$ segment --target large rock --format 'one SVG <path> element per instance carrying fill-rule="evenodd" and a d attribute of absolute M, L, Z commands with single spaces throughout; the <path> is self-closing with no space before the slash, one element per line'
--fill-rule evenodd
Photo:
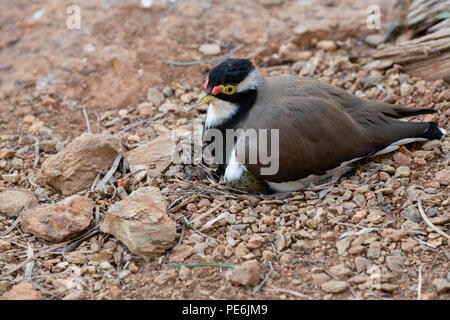
<path fill-rule="evenodd" d="M 31 192 L 20 190 L 5 190 L 0 193 L 0 213 L 5 214 L 8 216 L 18 216 L 22 209 L 26 207 L 27 203 L 29 202 L 28 208 L 35 208 L 38 204 L 34 194 Z"/>
<path fill-rule="evenodd" d="M 131 171 L 136 171 L 142 169 L 146 169 L 149 176 L 154 177 L 168 168 L 172 161 L 171 157 L 173 146 L 171 133 L 166 133 L 149 142 L 126 153 L 126 155 Z"/>
<path fill-rule="evenodd" d="M 60 242 L 74 238 L 80 235 L 89 225 L 92 219 L 92 213 L 95 205 L 93 201 L 87 198 L 78 195 L 74 195 L 55 204 L 27 210 L 22 214 L 21 221 L 21 226 L 23 231 L 31 233 L 38 237 L 49 241 Z"/>
<path fill-rule="evenodd" d="M 70 195 L 90 188 L 99 170 L 106 170 L 110 168 L 116 157 L 121 150 L 119 138 L 111 135 L 84 133 L 67 145 L 64 150 L 52 156 L 45 160 L 39 173 L 36 181 L 42 185 L 49 185 L 60 191 L 65 195 Z"/>
<path fill-rule="evenodd" d="M 130 251 L 141 256 L 147 261 L 151 258 L 157 256 L 162 255 L 166 250 L 174 245 L 176 236 L 176 230 L 174 222 L 170 219 L 166 213 L 166 203 L 165 199 L 157 188 L 153 187 L 146 187 L 138 190 L 129 195 L 126 199 L 116 203 L 110 207 L 101 226 L 101 231 L 112 234 L 126 245 Z"/>
<path fill-rule="evenodd" d="M 42 296 L 39 291 L 36 290 L 30 283 L 26 282 L 23 282 L 15 286 L 9 291 L 4 293 L 0 298 L 0 300 L 43 300 Z"/>

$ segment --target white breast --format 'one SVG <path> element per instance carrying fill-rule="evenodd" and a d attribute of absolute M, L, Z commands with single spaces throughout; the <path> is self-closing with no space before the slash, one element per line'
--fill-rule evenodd
<path fill-rule="evenodd" d="M 206 117 L 205 125 L 206 129 L 213 128 L 218 126 L 224 123 L 232 117 L 238 111 L 238 106 L 232 103 L 226 101 L 220 100 L 212 102 L 209 106 Z"/>

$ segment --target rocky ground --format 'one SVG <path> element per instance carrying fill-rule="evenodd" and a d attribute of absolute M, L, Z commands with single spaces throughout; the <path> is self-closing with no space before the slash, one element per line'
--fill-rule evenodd
<path fill-rule="evenodd" d="M 0 245 L 0 299 L 28 298 L 36 299 L 418 299 L 450 299 L 449 206 L 450 171 L 449 162 L 450 138 L 408 145 L 389 155 L 373 158 L 358 165 L 354 171 L 334 185 L 320 186 L 304 192 L 266 196 L 235 193 L 225 188 L 207 167 L 171 163 L 173 130 L 181 137 L 193 130 L 196 119 L 204 119 L 205 109 L 189 110 L 201 91 L 201 85 L 213 64 L 178 67 L 161 63 L 161 59 L 188 61 L 211 58 L 245 44 L 235 56 L 253 58 L 259 69 L 269 75 L 295 74 L 320 79 L 365 98 L 438 110 L 433 114 L 411 120 L 438 121 L 441 128 L 450 128 L 450 88 L 443 80 L 427 81 L 404 73 L 401 66 L 368 58 L 372 52 L 384 46 L 381 35 L 368 36 L 358 10 L 365 10 L 367 3 L 320 1 L 313 6 L 295 1 L 259 1 L 249 2 L 184 1 L 141 9 L 138 2 L 97 4 L 79 1 L 85 13 L 83 29 L 73 34 L 64 28 L 65 9 L 55 1 L 16 2 L 13 6 L 0 3 L 0 15 L 7 23 L 0 27 Z M 400 5 L 382 20 L 385 27 L 400 17 Z M 219 19 L 233 13 L 235 20 Z M 390 2 L 378 1 L 382 9 Z"/>

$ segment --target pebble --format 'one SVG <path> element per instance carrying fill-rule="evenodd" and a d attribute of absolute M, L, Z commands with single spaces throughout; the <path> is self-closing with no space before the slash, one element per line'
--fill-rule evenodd
<path fill-rule="evenodd" d="M 403 266 L 406 260 L 406 257 L 400 256 L 389 256 L 386 258 L 386 262 L 388 266 L 391 271 L 395 271 L 400 270 Z"/>
<path fill-rule="evenodd" d="M 261 271 L 260 266 L 256 260 L 251 260 L 243 263 L 237 268 L 232 271 L 231 282 L 236 285 L 249 286 L 255 286 L 260 283 Z"/>
<path fill-rule="evenodd" d="M 401 212 L 401 214 L 404 218 L 412 221 L 416 223 L 420 222 L 422 219 L 417 208 L 417 207 L 413 206 L 413 205 L 408 207 Z"/>
<path fill-rule="evenodd" d="M 343 239 L 337 242 L 336 241 L 336 246 L 338 250 L 338 254 L 340 255 L 344 255 L 346 252 L 352 241 L 352 239 L 351 237 L 347 237 Z"/>
<path fill-rule="evenodd" d="M 191 271 L 188 267 L 182 266 L 181 266 L 178 273 L 178 278 L 181 280 L 185 281 L 189 279 L 191 275 Z"/>
<path fill-rule="evenodd" d="M 333 51 L 337 49 L 337 46 L 335 42 L 331 40 L 322 40 L 318 42 L 317 42 L 316 46 L 318 49 L 322 49 L 326 51 Z"/>
<path fill-rule="evenodd" d="M 172 280 L 176 279 L 178 275 L 178 271 L 175 269 L 170 269 L 172 270 L 167 270 L 160 273 L 154 280 L 154 281 L 156 284 L 161 286 L 167 283 Z"/>
<path fill-rule="evenodd" d="M 216 55 L 220 54 L 221 50 L 220 46 L 217 44 L 203 44 L 199 47 L 199 51 L 204 54 L 207 55 Z"/>
<path fill-rule="evenodd" d="M 0 253 L 2 253 L 11 249 L 11 242 L 10 242 L 6 240 L 1 240 L 0 238 Z"/>
<path fill-rule="evenodd" d="M 382 222 L 383 222 L 384 218 L 383 219 L 384 212 L 381 211 L 377 209 L 370 209 L 369 212 L 370 212 L 367 218 L 368 218 L 370 222 L 374 224 L 378 224 Z"/>
<path fill-rule="evenodd" d="M 147 101 L 151 103 L 155 106 L 159 107 L 164 101 L 164 96 L 159 89 L 155 88 L 150 88 L 147 93 Z"/>
<path fill-rule="evenodd" d="M 368 266 L 372 263 L 371 262 L 370 260 L 363 257 L 356 257 L 355 259 L 355 263 L 356 269 L 358 273 L 366 271 Z"/>
<path fill-rule="evenodd" d="M 321 285 L 322 290 L 328 293 L 339 293 L 345 291 L 348 287 L 348 283 L 344 281 L 332 280 L 326 282 Z"/>
<path fill-rule="evenodd" d="M 409 177 L 410 175 L 410 168 L 405 166 L 401 166 L 397 168 L 395 172 L 395 177 L 400 178 L 405 177 Z"/>
<path fill-rule="evenodd" d="M 450 185 L 450 167 L 448 167 L 436 173 L 435 180 L 441 184 L 442 185 L 446 185 L 444 186 Z"/>

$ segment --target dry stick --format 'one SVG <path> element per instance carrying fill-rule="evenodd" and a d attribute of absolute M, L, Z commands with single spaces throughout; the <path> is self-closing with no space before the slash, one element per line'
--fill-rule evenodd
<path fill-rule="evenodd" d="M 264 289 L 262 290 L 267 291 L 268 291 L 284 293 L 292 294 L 293 295 L 304 298 L 308 298 L 309 299 L 310 297 L 304 294 L 297 291 L 290 290 L 281 288 L 273 287 L 272 288 Z"/>
<path fill-rule="evenodd" d="M 422 266 L 421 264 L 419 268 L 418 279 L 418 288 L 417 286 L 418 295 L 417 300 L 421 300 L 421 296 L 422 282 Z"/>
<path fill-rule="evenodd" d="M 118 167 L 123 154 L 119 153 L 113 163 L 110 169 L 105 175 L 95 188 L 95 190 L 99 190 L 103 191 L 104 188 L 106 184 L 114 174 L 117 170 Z"/>
<path fill-rule="evenodd" d="M 101 131 L 100 128 L 100 118 L 99 114 L 95 111 L 93 112 L 96 117 L 97 125 L 97 132 L 99 135 Z"/>
<path fill-rule="evenodd" d="M 24 280 L 28 280 L 31 278 L 33 266 L 34 266 L 34 260 L 30 260 L 26 265 L 24 275 Z M 27 259 L 30 259 L 34 254 L 34 252 L 30 244 L 28 243 L 27 255 Z"/>
<path fill-rule="evenodd" d="M 197 195 L 192 195 L 187 199 L 183 201 L 179 204 L 167 211 L 170 213 L 174 213 L 181 209 L 183 207 L 192 202 L 196 201 L 197 197 Z"/>
<path fill-rule="evenodd" d="M 447 258 L 450 262 L 450 252 L 445 249 L 445 248 L 442 247 L 440 248 L 441 250 Z"/>
<path fill-rule="evenodd" d="M 175 206 L 175 204 L 182 200 L 184 197 L 185 196 L 181 196 L 175 200 L 168 206 L 167 210 L 169 210 Z"/>
<path fill-rule="evenodd" d="M 244 44 L 242 44 L 237 47 L 233 49 L 229 52 L 226 54 L 215 58 L 206 60 L 202 60 L 187 62 L 178 62 L 166 60 L 162 60 L 163 63 L 176 66 L 191 66 L 201 64 L 208 64 L 217 62 L 226 59 L 240 50 L 244 47 Z"/>
<path fill-rule="evenodd" d="M 270 270 L 266 275 L 264 279 L 262 281 L 253 291 L 251 295 L 254 296 L 262 287 L 271 275 L 273 273 L 274 269 L 272 264 L 270 260 L 269 262 Z"/>
<path fill-rule="evenodd" d="M 142 120 L 125 128 L 117 132 L 118 133 L 123 133 L 129 131 L 138 126 L 142 124 L 146 124 L 150 122 L 149 120 Z"/>
<path fill-rule="evenodd" d="M 220 203 L 203 214 L 202 214 L 189 222 L 190 224 L 202 219 L 203 218 L 208 215 L 212 214 L 213 213 L 217 210 L 222 206 L 226 203 L 225 202 L 221 202 L 223 203 Z"/>
<path fill-rule="evenodd" d="M 87 127 L 87 131 L 88 133 L 92 133 L 91 130 L 89 119 L 85 106 L 82 106 L 82 112 L 85 119 L 85 120 Z"/>
<path fill-rule="evenodd" d="M 38 137 L 33 136 L 35 140 L 35 145 L 34 149 L 35 153 L 35 158 L 33 163 L 33 167 L 36 167 L 38 165 L 39 161 L 39 156 L 40 158 L 39 151 L 39 142 L 37 138 Z"/>
<path fill-rule="evenodd" d="M 447 234 L 440 229 L 438 228 L 434 225 L 433 224 L 426 215 L 422 207 L 421 198 L 419 198 L 418 202 L 418 206 L 419 212 L 423 219 L 429 227 L 435 231 L 439 234 L 450 240 L 450 235 Z"/>

